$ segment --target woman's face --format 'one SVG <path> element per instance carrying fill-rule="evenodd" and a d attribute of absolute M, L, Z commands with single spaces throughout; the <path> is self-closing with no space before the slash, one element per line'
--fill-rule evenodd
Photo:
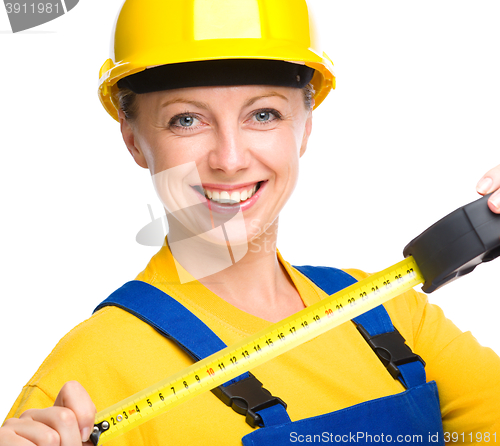
<path fill-rule="evenodd" d="M 138 164 L 150 170 L 158 193 L 168 213 L 172 213 L 191 233 L 199 234 L 217 226 L 217 222 L 236 216 L 243 216 L 245 242 L 249 242 L 263 233 L 276 219 L 292 193 L 298 178 L 299 159 L 305 151 L 311 128 L 311 111 L 305 109 L 302 89 L 270 86 L 234 86 L 230 87 L 195 87 L 137 95 L 138 114 L 133 123 L 127 122 L 121 112 L 120 117 L 123 136 L 129 150 Z M 206 212 L 189 212 L 197 208 Z"/>

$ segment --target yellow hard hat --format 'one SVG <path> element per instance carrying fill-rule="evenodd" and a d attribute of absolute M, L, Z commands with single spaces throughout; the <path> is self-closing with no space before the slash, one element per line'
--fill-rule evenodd
<path fill-rule="evenodd" d="M 315 89 L 315 108 L 319 105 L 335 85 L 332 61 L 319 49 L 306 0 L 126 0 L 117 18 L 114 29 L 112 56 L 101 67 L 99 75 L 99 97 L 106 111 L 117 121 L 119 106 L 116 101 L 117 83 L 124 78 L 153 67 L 199 61 L 212 61 L 234 59 L 256 59 L 291 62 L 313 68 L 314 72 L 311 82 Z"/>

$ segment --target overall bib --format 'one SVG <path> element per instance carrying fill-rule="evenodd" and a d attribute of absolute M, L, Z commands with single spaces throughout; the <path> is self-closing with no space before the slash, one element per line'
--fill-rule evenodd
<path fill-rule="evenodd" d="M 427 383 L 423 360 L 417 355 L 413 354 L 393 325 L 384 307 L 380 305 L 353 320 L 361 334 L 374 350 L 394 378 L 399 379 L 407 390 L 401 393 L 368 401 L 327 414 L 292 422 L 286 411 L 286 404 L 277 397 L 273 397 L 251 373 L 247 372 L 213 390 L 214 394 L 236 411 L 245 415 L 249 425 L 263 427 L 244 436 L 242 440 L 243 446 L 288 446 L 292 443 L 357 443 L 362 444 L 381 443 L 416 443 L 424 445 L 444 445 L 444 438 L 437 387 L 434 381 Z M 174 341 L 195 360 L 203 359 L 227 346 L 197 317 L 167 294 L 151 285 L 140 281 L 130 281 L 105 299 L 95 310 L 111 305 L 120 307 L 151 325 L 164 336 Z M 336 268 L 302 266 L 294 267 L 330 295 L 356 282 L 355 278 Z"/>

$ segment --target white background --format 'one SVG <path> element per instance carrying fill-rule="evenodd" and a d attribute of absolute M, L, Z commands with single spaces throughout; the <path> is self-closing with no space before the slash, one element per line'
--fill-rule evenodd
<path fill-rule="evenodd" d="M 475 185 L 484 172 L 500 162 L 500 57 L 500 3 L 495 0 L 423 0 L 416 2 L 397 0 L 313 0 L 324 48 L 335 64 L 338 87 L 315 113 L 314 132 L 307 152 L 302 161 L 300 182 L 294 197 L 282 215 L 279 248 L 291 263 L 354 267 L 372 272 L 402 260 L 403 246 L 442 216 L 476 198 Z M 97 98 L 98 69 L 108 57 L 111 29 L 122 0 L 82 0 L 72 11 L 57 20 L 21 33 L 12 35 L 5 11 L 0 5 L 0 172 L 1 198 L 0 421 L 4 418 L 19 392 L 64 333 L 90 315 L 94 307 L 112 291 L 137 275 L 157 249 L 137 245 L 134 235 L 150 221 L 147 204 L 152 203 L 156 217 L 161 213 L 148 173 L 135 165 L 121 140 L 118 124 L 105 113 Z M 483 345 L 488 345 L 500 353 L 498 326 L 500 260 L 478 268 L 474 273 L 430 295 L 430 300 L 440 305 L 462 330 L 471 330 Z M 106 349 L 106 339 L 94 349 Z M 88 361 L 92 362 L 93 351 L 87 351 Z"/>

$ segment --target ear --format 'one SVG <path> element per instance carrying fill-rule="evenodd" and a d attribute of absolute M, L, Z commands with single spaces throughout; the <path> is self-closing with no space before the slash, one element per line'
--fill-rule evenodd
<path fill-rule="evenodd" d="M 307 143 L 312 130 L 312 105 L 310 110 L 309 110 L 305 125 L 305 129 L 301 147 L 300 150 L 300 158 L 305 152 L 307 147 Z"/>
<path fill-rule="evenodd" d="M 120 127 L 123 139 L 126 145 L 128 150 L 136 162 L 139 166 L 144 168 L 148 168 L 148 166 L 144 154 L 139 145 L 137 139 L 135 135 L 136 130 L 132 124 L 126 119 L 123 111 L 119 109 L 118 114 L 120 123 Z"/>

